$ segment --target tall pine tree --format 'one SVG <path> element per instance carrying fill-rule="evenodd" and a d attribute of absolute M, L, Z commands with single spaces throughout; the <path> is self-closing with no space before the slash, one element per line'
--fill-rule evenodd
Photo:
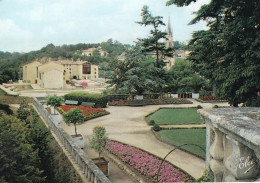
<path fill-rule="evenodd" d="M 148 53 L 154 55 L 156 59 L 156 67 L 163 67 L 165 64 L 163 60 L 165 56 L 172 57 L 173 55 L 173 49 L 171 48 L 166 48 L 165 43 L 162 41 L 167 39 L 166 37 L 167 33 L 162 31 L 159 29 L 161 26 L 165 26 L 165 24 L 162 20 L 162 16 L 152 16 L 151 12 L 149 11 L 149 7 L 145 4 L 142 9 L 141 15 L 142 17 L 142 21 L 138 22 L 137 23 L 143 26 L 152 26 L 152 30 L 150 30 L 150 35 L 148 38 L 138 39 L 140 41 L 142 48 L 142 52 L 148 54 Z"/>

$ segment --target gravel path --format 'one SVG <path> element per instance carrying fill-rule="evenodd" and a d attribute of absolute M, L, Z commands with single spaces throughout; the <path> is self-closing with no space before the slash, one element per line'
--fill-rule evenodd
<path fill-rule="evenodd" d="M 91 120 L 77 126 L 78 133 L 83 134 L 86 140 L 88 135 L 92 134 L 92 130 L 95 126 L 100 125 L 104 126 L 108 133 L 109 138 L 128 144 L 138 147 L 158 156 L 163 158 L 173 147 L 157 140 L 152 133 L 150 128 L 145 121 L 144 116 L 154 111 L 160 107 L 188 107 L 200 105 L 204 108 L 210 108 L 216 104 L 204 103 L 200 103 L 194 100 L 191 100 L 195 103 L 191 104 L 165 105 L 154 105 L 138 107 L 125 107 L 127 106 L 119 107 L 111 106 L 106 109 L 110 114 L 102 117 Z M 201 159 L 188 153 L 184 152 L 180 150 L 176 150 L 168 156 L 167 159 L 169 161 L 187 172 L 195 178 L 199 178 L 202 174 L 204 170 L 205 166 L 205 162 Z M 60 122 L 66 132 L 71 135 L 74 134 L 74 129 L 73 125 L 68 126 L 64 122 Z M 227 106 L 227 103 L 218 103 L 219 106 Z"/>

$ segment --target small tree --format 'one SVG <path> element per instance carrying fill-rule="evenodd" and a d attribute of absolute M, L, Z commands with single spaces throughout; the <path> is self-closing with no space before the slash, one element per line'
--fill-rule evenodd
<path fill-rule="evenodd" d="M 55 113 L 55 107 L 57 107 L 61 105 L 63 100 L 63 97 L 60 97 L 56 95 L 50 95 L 48 96 L 47 97 L 47 105 L 49 105 L 53 106 L 54 110 L 54 115 Z"/>
<path fill-rule="evenodd" d="M 19 107 L 17 111 L 17 118 L 22 120 L 26 120 L 30 114 L 29 107 L 28 103 L 24 100 L 22 100 Z"/>
<path fill-rule="evenodd" d="M 75 135 L 77 136 L 76 124 L 78 123 L 82 123 L 84 120 L 84 115 L 83 115 L 81 110 L 78 108 L 72 108 L 71 110 L 64 115 L 65 121 L 68 125 L 71 123 L 73 123 L 75 127 Z"/>
<path fill-rule="evenodd" d="M 100 160 L 102 151 L 103 151 L 103 147 L 105 146 L 106 142 L 108 139 L 107 135 L 106 134 L 106 129 L 104 127 L 100 126 L 97 126 L 93 128 L 93 135 L 89 137 L 90 148 L 94 149 L 97 153 L 98 151 L 99 156 L 99 160 Z"/>

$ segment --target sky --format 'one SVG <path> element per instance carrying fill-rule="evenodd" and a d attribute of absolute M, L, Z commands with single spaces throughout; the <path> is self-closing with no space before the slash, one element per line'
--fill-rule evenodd
<path fill-rule="evenodd" d="M 19 52 L 27 52 L 40 49 L 48 44 L 52 43 L 56 46 L 60 46 L 64 44 L 91 43 L 100 43 L 111 38 L 125 44 L 131 44 L 139 38 L 148 37 L 151 27 L 142 27 L 135 22 L 141 21 L 141 10 L 144 5 L 147 5 L 153 16 L 162 16 L 164 23 L 168 23 L 168 18 L 170 15 L 170 21 L 173 32 L 173 39 L 183 42 L 188 41 L 191 37 L 191 33 L 197 30 L 207 29 L 205 22 L 201 22 L 194 25 L 188 25 L 194 16 L 192 12 L 198 10 L 201 5 L 206 3 L 210 0 L 201 0 L 187 7 L 165 6 L 167 0 L 0 0 L 0 51 Z M 162 27 L 163 31 L 167 27 Z"/>

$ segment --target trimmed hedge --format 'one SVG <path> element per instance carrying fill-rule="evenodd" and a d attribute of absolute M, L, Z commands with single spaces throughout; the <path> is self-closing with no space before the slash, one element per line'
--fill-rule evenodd
<path fill-rule="evenodd" d="M 98 94 L 92 94 L 85 92 L 74 92 L 64 95 L 64 99 L 67 100 L 72 100 L 79 101 L 79 103 L 86 102 L 90 102 L 95 103 L 95 106 L 93 107 L 101 108 L 105 108 L 107 107 L 108 97 L 106 95 Z"/>
<path fill-rule="evenodd" d="M 122 100 L 109 102 L 109 105 L 112 106 L 138 106 L 151 105 L 155 105 L 172 104 L 191 104 L 193 103 L 189 100 L 180 98 L 168 98 L 166 99 L 152 99 L 134 100 L 133 101 L 127 100 Z"/>

